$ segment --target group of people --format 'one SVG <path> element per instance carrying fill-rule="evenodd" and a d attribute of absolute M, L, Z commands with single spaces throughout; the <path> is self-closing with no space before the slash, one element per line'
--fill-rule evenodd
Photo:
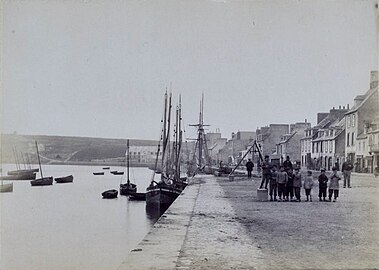
<path fill-rule="evenodd" d="M 273 167 L 269 161 L 269 156 L 265 156 L 264 162 L 262 164 L 262 180 L 260 185 L 260 189 L 269 188 L 270 201 L 294 201 L 301 202 L 301 188 L 304 188 L 306 197 L 306 201 L 312 201 L 312 191 L 314 184 L 314 178 L 311 171 L 307 171 L 307 175 L 303 177 L 300 172 L 299 167 L 294 168 L 288 155 L 285 161 L 278 168 L 275 164 Z M 331 201 L 336 202 L 339 195 L 339 182 L 341 178 L 338 174 L 337 168 L 333 166 L 332 173 L 328 178 L 325 169 L 321 169 L 321 173 L 318 177 L 319 188 L 319 192 L 318 196 L 320 201 Z M 352 167 L 348 164 L 344 164 L 342 170 L 345 176 L 349 176 L 344 178 L 344 186 L 345 188 L 347 183 L 350 188 L 350 174 Z M 255 165 L 247 164 L 252 161 L 250 159 L 246 165 L 248 173 L 248 177 L 251 177 L 251 172 L 248 171 Z"/>

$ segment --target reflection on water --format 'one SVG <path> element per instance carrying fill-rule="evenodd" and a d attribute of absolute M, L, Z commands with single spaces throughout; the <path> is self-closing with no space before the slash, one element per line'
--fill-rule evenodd
<path fill-rule="evenodd" d="M 125 182 L 125 176 L 110 174 L 107 170 L 103 176 L 93 176 L 93 171 L 101 171 L 103 167 L 44 165 L 43 170 L 44 176 L 50 176 L 59 177 L 72 174 L 74 178 L 73 183 L 58 184 L 54 183 L 53 186 L 32 187 L 29 181 L 14 181 L 14 193 L 0 193 L 1 215 L 1 251 L 0 270 L 15 269 L 117 269 L 130 250 L 134 248 L 144 237 L 159 217 L 163 209 L 147 209 L 145 201 L 130 201 L 126 196 L 120 196 L 116 199 L 108 200 L 103 200 L 101 193 L 108 189 L 118 189 L 120 183 Z M 139 192 L 144 192 L 151 178 L 151 171 L 145 168 L 132 168 L 131 173 L 131 179 L 135 180 Z M 3 172 L 14 169 L 14 165 L 3 165 Z M 112 167 L 112 169 L 122 171 L 121 167 Z"/>
<path fill-rule="evenodd" d="M 157 221 L 162 214 L 169 208 L 169 206 L 165 207 L 158 207 L 154 205 L 146 205 L 145 209 L 146 213 L 146 215 L 152 222 L 153 220 L 153 224 Z"/>

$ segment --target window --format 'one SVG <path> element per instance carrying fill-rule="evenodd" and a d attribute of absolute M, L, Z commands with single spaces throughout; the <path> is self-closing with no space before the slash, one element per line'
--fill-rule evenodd
<path fill-rule="evenodd" d="M 350 133 L 347 133 L 346 144 L 346 146 L 350 146 Z"/>
<path fill-rule="evenodd" d="M 363 150 L 364 152 L 366 148 L 365 141 L 363 141 Z"/>
<path fill-rule="evenodd" d="M 352 117 L 352 127 L 355 127 L 355 114 L 353 114 Z"/>
<path fill-rule="evenodd" d="M 353 147 L 354 143 L 354 131 L 351 135 L 351 144 Z"/>
<path fill-rule="evenodd" d="M 330 144 L 330 152 L 331 154 L 334 150 L 333 151 L 334 145 L 334 141 L 331 141 Z"/>
<path fill-rule="evenodd" d="M 323 151 L 323 145 L 321 141 L 320 146 L 320 153 L 324 152 Z"/>

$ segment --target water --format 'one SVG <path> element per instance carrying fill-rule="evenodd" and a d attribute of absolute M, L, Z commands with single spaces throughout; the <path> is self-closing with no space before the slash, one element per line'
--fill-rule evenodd
<path fill-rule="evenodd" d="M 102 198 L 101 193 L 108 189 L 118 189 L 120 182 L 125 182 L 125 176 L 113 175 L 106 171 L 104 176 L 93 176 L 93 172 L 102 171 L 102 167 L 84 166 L 43 165 L 43 176 L 49 176 L 60 177 L 72 174 L 75 178 L 73 183 L 58 184 L 54 182 L 53 186 L 32 187 L 29 181 L 14 181 L 13 193 L 0 193 L 1 213 L 1 253 L 0 269 L 5 270 L 28 269 L 82 269 L 117 269 L 126 256 L 144 237 L 159 217 L 159 213 L 146 211 L 144 201 L 129 201 L 127 197 L 119 195 L 117 199 L 108 200 Z M 146 168 L 131 168 L 131 180 L 135 179 L 139 192 L 144 192 L 151 177 L 151 171 Z M 4 164 L 3 171 L 14 170 L 16 166 Z M 111 167 L 111 170 L 124 170 L 120 167 Z"/>

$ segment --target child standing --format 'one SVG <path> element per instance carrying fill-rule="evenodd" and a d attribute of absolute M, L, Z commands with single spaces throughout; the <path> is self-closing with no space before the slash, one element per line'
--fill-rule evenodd
<path fill-rule="evenodd" d="M 278 191 L 279 201 L 282 201 L 282 195 L 284 200 L 286 185 L 288 180 L 288 176 L 286 172 L 284 171 L 284 167 L 282 166 L 280 166 L 280 173 L 279 171 L 277 175 Z"/>
<path fill-rule="evenodd" d="M 277 179 L 278 171 L 277 173 L 277 168 L 274 164 L 270 179 L 269 188 L 270 188 L 269 193 L 270 197 L 270 201 L 277 201 Z M 274 200 L 273 198 L 274 195 Z"/>
<path fill-rule="evenodd" d="M 313 182 L 312 171 L 308 171 L 307 177 L 305 178 L 304 183 L 304 187 L 307 199 L 306 200 L 306 201 L 310 201 L 312 202 L 311 190 L 313 186 L 314 183 Z"/>
<path fill-rule="evenodd" d="M 331 176 L 330 175 L 329 193 L 329 200 L 330 202 L 333 194 L 334 192 L 334 198 L 333 202 L 336 202 L 337 198 L 339 194 L 339 180 L 341 180 L 341 179 L 338 175 L 336 166 L 332 168 L 333 172 Z"/>
<path fill-rule="evenodd" d="M 286 199 L 284 200 L 289 201 L 293 201 L 294 194 L 293 183 L 295 175 L 294 176 L 293 171 L 290 167 L 287 171 L 288 179 L 285 192 Z"/>
<path fill-rule="evenodd" d="M 299 171 L 299 167 L 295 168 L 295 173 L 293 182 L 293 186 L 296 199 L 297 202 L 299 202 L 301 201 L 300 192 L 302 184 L 301 177 L 301 175 Z"/>
<path fill-rule="evenodd" d="M 321 169 L 321 173 L 318 178 L 319 186 L 319 201 L 326 201 L 326 194 L 328 178 L 325 174 L 325 169 Z"/>

